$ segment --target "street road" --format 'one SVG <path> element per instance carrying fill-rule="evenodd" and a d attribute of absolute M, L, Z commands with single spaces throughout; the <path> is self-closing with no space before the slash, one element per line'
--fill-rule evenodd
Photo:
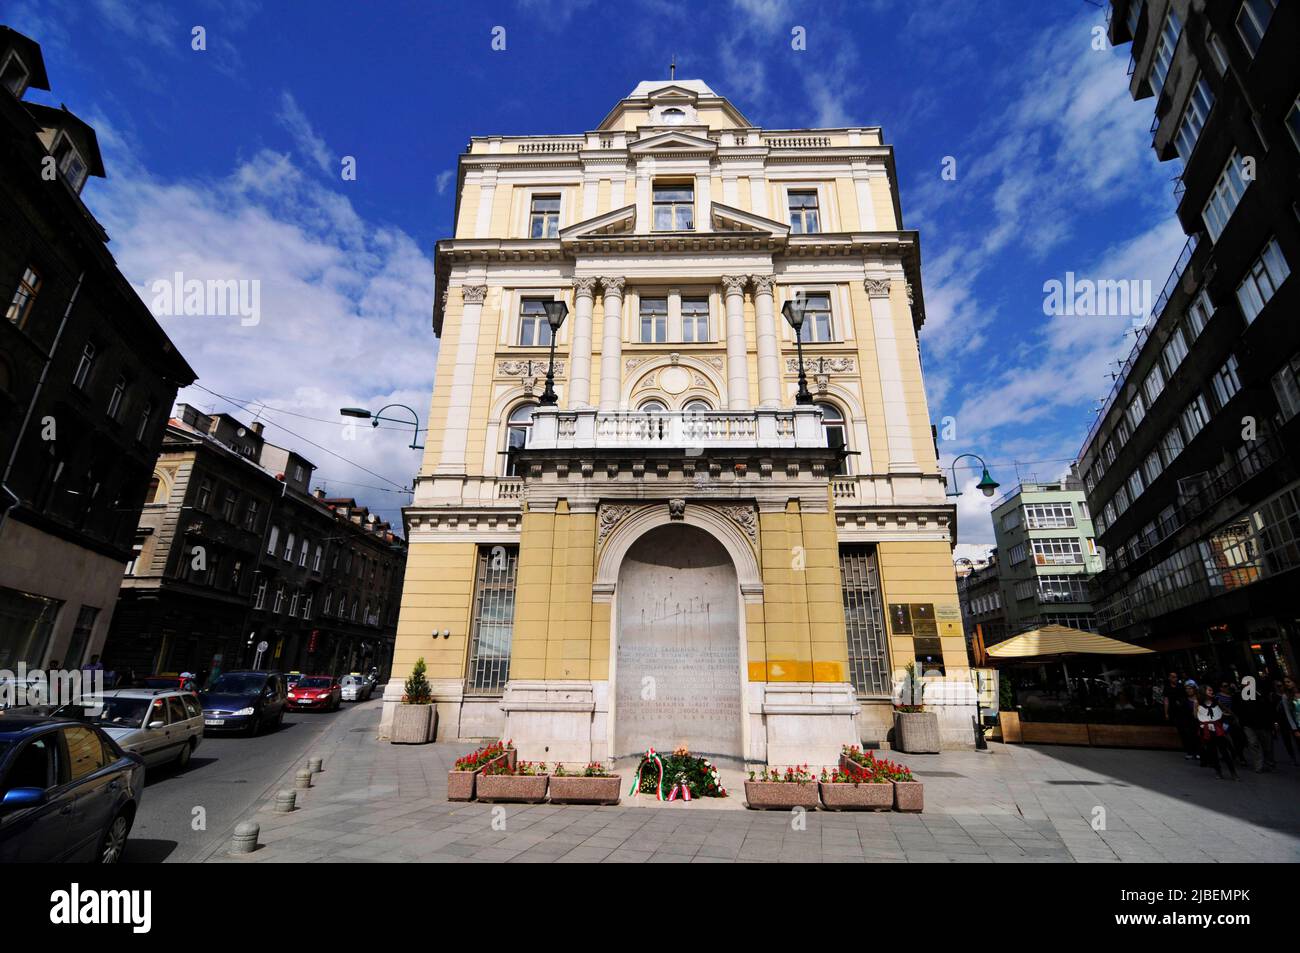
<path fill-rule="evenodd" d="M 304 766 L 313 746 L 327 731 L 345 731 L 368 720 L 356 717 L 356 711 L 383 705 L 380 697 L 358 704 L 345 703 L 340 712 L 286 712 L 282 727 L 251 738 L 245 735 L 206 735 L 185 771 L 167 767 L 149 769 L 143 799 L 122 860 L 129 863 L 189 862 L 204 857 L 235 823 L 247 816 L 281 787 L 292 787 L 295 771 Z M 202 808 L 202 827 L 196 831 L 196 808 Z"/>

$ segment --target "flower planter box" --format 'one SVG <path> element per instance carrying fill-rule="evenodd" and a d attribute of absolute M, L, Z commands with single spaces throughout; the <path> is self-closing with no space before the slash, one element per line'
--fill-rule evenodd
<path fill-rule="evenodd" d="M 448 801 L 470 801 L 474 799 L 476 778 L 479 773 L 477 769 L 473 771 L 448 771 Z"/>
<path fill-rule="evenodd" d="M 818 782 L 814 780 L 805 782 L 779 782 L 745 781 L 745 790 L 747 805 L 752 809 L 790 809 L 794 807 L 803 807 L 807 809 L 814 809 L 819 805 Z"/>
<path fill-rule="evenodd" d="M 890 783 L 846 783 L 820 782 L 820 795 L 823 806 L 830 810 L 892 810 L 895 798 L 894 786 Z"/>
<path fill-rule="evenodd" d="M 396 708 L 391 729 L 390 742 L 394 744 L 426 744 L 435 738 L 437 718 L 436 708 L 433 704 L 425 705 L 401 704 Z"/>
<path fill-rule="evenodd" d="M 516 769 L 518 753 L 516 748 L 512 747 L 505 748 L 504 756 L 507 760 L 509 770 L 513 772 Z"/>
<path fill-rule="evenodd" d="M 549 775 L 525 775 L 491 774 L 480 773 L 476 781 L 476 796 L 479 801 L 494 802 L 507 802 L 540 803 L 546 800 Z"/>
<path fill-rule="evenodd" d="M 898 750 L 908 753 L 940 753 L 940 735 L 937 712 L 895 712 L 895 736 L 894 743 Z"/>
<path fill-rule="evenodd" d="M 838 764 L 841 771 L 847 774 L 851 774 L 855 771 L 865 770 L 865 766 L 841 753 Z"/>
<path fill-rule="evenodd" d="M 905 782 L 891 781 L 894 796 L 893 803 L 894 808 L 901 812 L 922 812 L 924 806 L 923 783 L 917 781 Z"/>
<path fill-rule="evenodd" d="M 594 804 L 612 805 L 619 803 L 621 781 L 619 777 L 551 776 L 549 787 L 551 803 Z"/>

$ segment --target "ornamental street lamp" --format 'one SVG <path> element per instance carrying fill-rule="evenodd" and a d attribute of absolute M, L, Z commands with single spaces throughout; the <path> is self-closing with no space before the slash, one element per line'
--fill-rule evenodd
<path fill-rule="evenodd" d="M 806 375 L 802 353 L 802 345 L 801 330 L 804 324 L 806 304 L 802 295 L 796 295 L 793 299 L 786 301 L 782 308 L 783 315 L 794 331 L 795 335 L 798 357 L 799 374 L 798 381 L 798 388 L 795 401 L 797 405 L 813 405 L 813 396 L 807 387 Z"/>
<path fill-rule="evenodd" d="M 561 300 L 551 300 L 542 302 L 551 331 L 551 344 L 549 361 L 545 387 L 539 401 L 540 406 L 554 406 L 559 402 L 554 388 L 554 374 L 556 341 L 558 332 L 568 313 L 567 304 Z"/>
<path fill-rule="evenodd" d="M 950 497 L 956 497 L 962 495 L 961 490 L 955 489 L 958 485 L 955 473 L 956 463 L 967 456 L 979 461 L 982 468 L 982 475 L 977 487 L 985 497 L 992 497 L 1000 485 L 991 477 L 986 463 L 978 455 L 971 453 L 966 453 L 960 455 L 953 460 L 951 467 L 952 479 L 951 484 L 953 488 L 945 494 Z"/>
<path fill-rule="evenodd" d="M 419 417 L 415 410 L 406 405 L 394 403 L 384 406 L 374 413 L 364 408 L 350 407 L 340 408 L 340 415 L 364 419 L 370 419 L 372 426 L 377 429 L 381 420 L 398 423 L 407 423 L 401 419 L 381 417 L 383 411 L 395 407 L 408 411 L 413 416 L 413 439 L 409 449 L 423 449 L 423 445 L 417 443 L 419 432 Z"/>

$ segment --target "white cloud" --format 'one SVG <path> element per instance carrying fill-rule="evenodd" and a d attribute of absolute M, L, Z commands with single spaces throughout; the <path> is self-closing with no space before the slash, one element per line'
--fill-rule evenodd
<path fill-rule="evenodd" d="M 279 109 L 276 118 L 293 136 L 299 150 L 325 173 L 330 175 L 333 171 L 334 158 L 322 137 L 317 134 L 291 93 L 287 89 L 281 93 Z"/>
<path fill-rule="evenodd" d="M 437 174 L 435 181 L 436 190 L 438 195 L 444 195 L 453 183 L 456 173 L 456 169 L 447 169 Z"/>

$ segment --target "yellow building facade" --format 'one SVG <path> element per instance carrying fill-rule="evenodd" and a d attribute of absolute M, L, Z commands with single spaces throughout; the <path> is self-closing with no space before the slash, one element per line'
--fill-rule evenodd
<path fill-rule="evenodd" d="M 425 456 L 406 518 L 409 552 L 385 726 L 415 660 L 425 658 L 437 702 L 439 740 L 511 737 L 525 758 L 553 761 L 615 760 L 679 745 L 732 762 L 832 763 L 841 744 L 884 741 L 911 662 L 933 682 L 961 683 L 968 670 L 951 557 L 955 515 L 938 468 L 921 373 L 917 334 L 924 318 L 917 233 L 902 229 L 892 152 L 877 128 L 761 130 L 700 80 L 641 83 L 589 133 L 540 137 L 476 136 L 459 160 L 455 236 L 437 245 L 434 325 L 440 344 Z M 969 740 L 971 710 L 964 695 L 936 692 L 946 741 Z M 559 300 L 568 312 L 555 337 L 555 405 L 542 405 L 552 334 L 544 305 Z M 800 370 L 794 331 L 781 314 L 788 300 L 803 305 L 802 346 L 810 403 L 797 403 Z"/>

